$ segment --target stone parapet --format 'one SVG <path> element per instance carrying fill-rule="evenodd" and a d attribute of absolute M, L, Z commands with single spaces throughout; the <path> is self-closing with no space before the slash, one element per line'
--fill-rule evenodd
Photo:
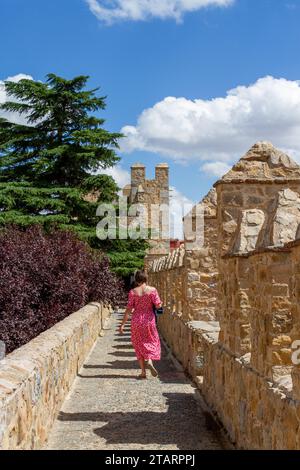
<path fill-rule="evenodd" d="M 171 258 L 156 261 L 150 270 L 151 283 L 159 288 L 166 307 L 165 313 L 159 320 L 160 331 L 185 369 L 193 378 L 206 401 L 219 418 L 238 447 L 246 449 L 273 449 L 300 450 L 300 188 L 300 166 L 289 157 L 266 142 L 259 142 L 216 184 L 214 189 L 186 216 L 192 219 L 190 226 L 193 233 L 197 214 L 203 208 L 203 246 L 198 250 L 189 250 L 189 239 L 185 239 L 185 250 L 181 266 L 176 266 Z"/>
<path fill-rule="evenodd" d="M 162 295 L 165 300 L 165 306 L 182 317 L 184 321 L 214 321 L 218 284 L 217 248 L 218 244 L 216 195 L 215 190 L 211 190 L 200 203 L 195 206 L 190 213 L 185 216 L 185 224 L 189 219 L 189 224 L 195 237 L 200 238 L 201 242 L 200 246 L 186 239 L 184 245 L 172 252 L 167 256 L 156 259 L 152 262 L 146 262 L 150 278 L 150 282 L 162 291 Z M 201 233 L 197 235 L 196 217 L 199 213 L 199 207 L 202 211 L 203 218 L 200 222 L 198 229 Z"/>
<path fill-rule="evenodd" d="M 204 336 L 202 341 L 203 349 L 203 354 L 205 366 L 203 375 L 198 383 L 206 402 L 214 411 L 228 432 L 232 441 L 241 449 L 274 450 L 300 450 L 299 428 L 300 424 L 300 402 L 292 397 L 290 380 L 274 382 L 270 380 L 251 366 L 249 355 L 238 357 L 231 352 L 219 342 L 208 341 Z"/>
<path fill-rule="evenodd" d="M 40 449 L 46 441 L 52 426 L 78 372 L 102 330 L 105 322 L 111 312 L 109 308 L 97 303 L 91 303 L 62 321 L 12 353 L 0 362 L 0 450 Z"/>
<path fill-rule="evenodd" d="M 174 354 L 194 380 L 206 401 L 227 430 L 231 438 L 240 448 L 251 449 L 300 449 L 300 365 L 292 360 L 294 341 L 299 341 L 296 358 L 300 359 L 300 242 L 294 241 L 283 246 L 262 248 L 247 253 L 233 254 L 223 257 L 219 277 L 218 304 L 217 321 L 190 320 L 178 310 L 169 308 L 170 297 L 178 295 L 177 303 L 183 294 L 175 288 L 179 278 L 176 268 L 162 260 L 156 264 L 157 269 L 150 273 L 151 281 L 159 288 L 168 308 L 159 320 L 159 328 Z M 184 257 L 180 283 L 187 284 L 190 272 L 185 270 Z"/>
<path fill-rule="evenodd" d="M 195 382 L 208 406 L 226 429 L 231 440 L 241 449 L 275 450 L 300 450 L 300 401 L 294 395 L 291 375 L 282 376 L 276 380 L 271 380 L 254 368 L 251 363 L 251 357 L 249 353 L 239 357 L 218 340 L 219 330 L 218 322 L 190 322 L 186 323 L 177 315 L 166 314 L 159 319 L 160 331 L 176 357 Z M 298 368 L 295 377 L 299 380 Z"/>

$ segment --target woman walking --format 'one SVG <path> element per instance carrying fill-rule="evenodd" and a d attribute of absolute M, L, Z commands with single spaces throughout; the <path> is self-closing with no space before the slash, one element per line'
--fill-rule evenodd
<path fill-rule="evenodd" d="M 127 321 L 130 314 L 132 314 L 131 323 L 131 338 L 134 349 L 141 368 L 141 372 L 140 379 L 146 379 L 146 368 L 150 369 L 152 375 L 156 377 L 158 374 L 153 364 L 152 360 L 160 360 L 161 354 L 161 348 L 160 341 L 156 325 L 156 317 L 153 311 L 153 305 L 157 308 L 161 308 L 161 302 L 157 290 L 147 284 L 147 276 L 144 271 L 138 271 L 135 277 L 136 287 L 129 292 L 128 303 L 125 312 L 123 320 L 120 326 L 120 333 L 123 334 L 124 326 Z"/>

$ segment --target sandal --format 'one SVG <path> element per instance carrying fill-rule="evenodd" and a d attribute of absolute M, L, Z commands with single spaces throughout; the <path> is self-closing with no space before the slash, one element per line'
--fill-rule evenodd
<path fill-rule="evenodd" d="M 139 380 L 143 380 L 147 379 L 147 376 L 142 374 L 138 376 L 137 379 Z"/>
<path fill-rule="evenodd" d="M 146 360 L 145 362 L 147 367 L 150 371 L 153 377 L 157 377 L 158 375 L 158 373 L 152 362 L 153 361 L 149 362 L 149 360 Z"/>

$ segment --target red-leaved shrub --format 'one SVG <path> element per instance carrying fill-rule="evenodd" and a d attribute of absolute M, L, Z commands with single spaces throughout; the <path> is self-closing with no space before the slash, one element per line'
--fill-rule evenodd
<path fill-rule="evenodd" d="M 80 241 L 71 232 L 55 231 L 46 235 L 39 226 L 32 226 L 24 231 L 13 227 L 0 232 L 0 340 L 5 341 L 7 353 L 24 344 L 56 323 L 91 301 L 96 301 L 115 306 L 124 302 L 125 293 L 122 281 L 110 271 L 108 259 L 91 251 L 86 244 Z"/>

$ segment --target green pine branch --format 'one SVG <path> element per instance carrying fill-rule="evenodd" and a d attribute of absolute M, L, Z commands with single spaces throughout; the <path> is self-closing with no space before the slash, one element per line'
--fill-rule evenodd
<path fill-rule="evenodd" d="M 58 228 L 75 232 L 80 238 L 86 241 L 94 248 L 108 251 L 114 271 L 126 276 L 135 269 L 142 267 L 144 255 L 147 244 L 143 241 L 117 240 L 100 241 L 96 235 L 96 226 L 100 219 L 96 215 L 97 206 L 102 202 L 112 202 L 116 200 L 119 189 L 112 177 L 101 174 L 101 170 L 113 167 L 120 159 L 116 152 L 119 147 L 119 141 L 123 136 L 119 133 L 107 131 L 104 127 L 105 120 L 97 114 L 106 108 L 106 96 L 98 96 L 98 88 L 86 89 L 89 76 L 82 75 L 69 80 L 50 73 L 45 83 L 24 79 L 17 82 L 6 81 L 4 85 L 8 101 L 0 105 L 0 110 L 19 113 L 28 123 L 22 125 L 0 118 L 0 227 L 12 224 L 24 227 L 37 223 L 42 225 L 46 230 L 53 225 Z"/>

